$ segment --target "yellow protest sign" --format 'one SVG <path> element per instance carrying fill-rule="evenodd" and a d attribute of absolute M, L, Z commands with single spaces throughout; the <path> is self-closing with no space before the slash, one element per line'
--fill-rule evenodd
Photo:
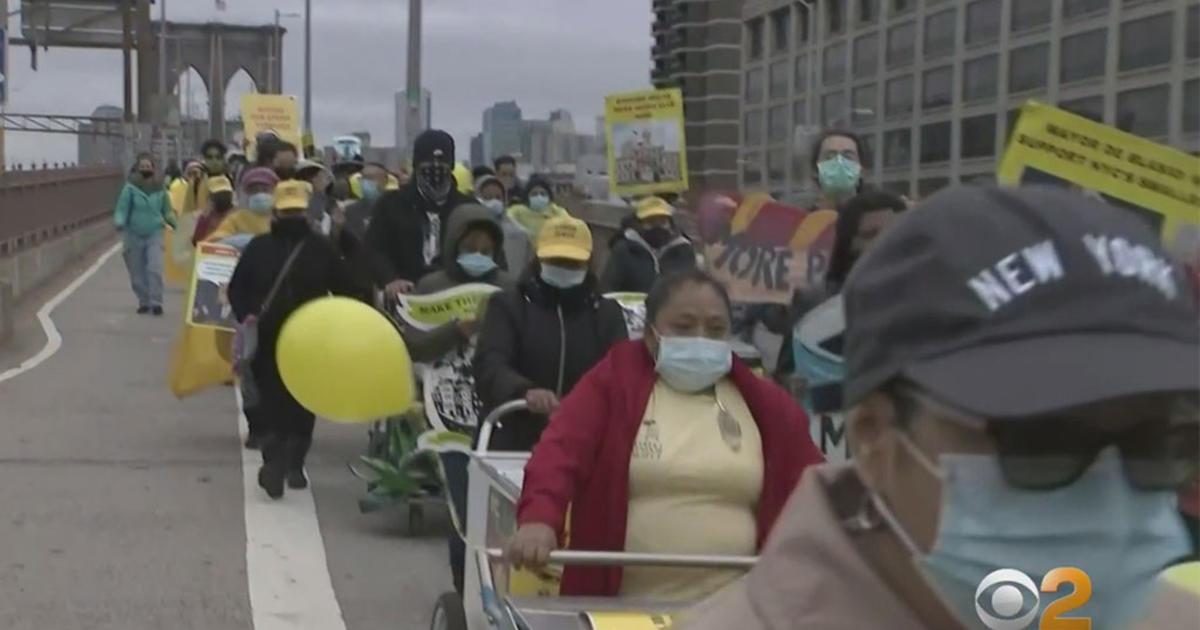
<path fill-rule="evenodd" d="M 256 138 L 259 133 L 270 130 L 275 132 L 279 138 L 295 145 L 299 150 L 301 146 L 301 128 L 297 104 L 294 96 L 273 94 L 246 93 L 241 98 L 240 105 L 245 137 L 247 158 L 252 161 L 256 158 Z"/>
<path fill-rule="evenodd" d="M 673 626 L 673 619 L 671 615 L 655 613 L 617 612 L 588 612 L 586 616 L 592 630 L 664 630 Z"/>
<path fill-rule="evenodd" d="M 1011 185 L 1040 183 L 1072 186 L 1100 196 L 1110 203 L 1134 212 L 1161 233 L 1168 250 L 1186 262 L 1200 254 L 1200 186 L 1200 159 L 1184 152 L 1041 103 L 1030 102 L 1023 108 L 997 173 L 998 182 Z"/>
<path fill-rule="evenodd" d="M 442 291 L 420 295 L 400 295 L 400 314 L 405 323 L 421 330 L 431 330 L 450 321 L 458 319 L 476 319 L 489 295 L 499 290 L 497 286 L 481 283 L 468 283 Z"/>
<path fill-rule="evenodd" d="M 683 103 L 681 90 L 677 88 L 655 90 L 645 90 L 610 95 L 605 98 L 605 121 L 608 149 L 607 155 L 610 190 L 619 195 L 633 195 L 678 192 L 688 189 L 687 155 L 683 119 Z"/>

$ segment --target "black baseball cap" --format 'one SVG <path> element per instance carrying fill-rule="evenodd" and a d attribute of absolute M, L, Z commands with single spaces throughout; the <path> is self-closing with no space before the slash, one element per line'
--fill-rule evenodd
<path fill-rule="evenodd" d="M 846 322 L 844 401 L 847 406 L 860 401 L 871 391 L 898 377 L 911 381 L 958 408 L 990 418 L 1024 417 L 1125 395 L 1200 389 L 1200 313 L 1185 277 L 1161 247 L 1159 235 L 1134 214 L 1067 189 L 1050 187 L 994 188 L 960 186 L 939 191 L 897 221 L 853 268 L 843 291 Z"/>
<path fill-rule="evenodd" d="M 428 129 L 419 134 L 414 142 L 413 153 L 413 161 L 415 165 L 423 162 L 432 161 L 435 157 L 446 163 L 452 164 L 455 160 L 455 145 L 453 137 L 445 131 L 437 129 Z"/>

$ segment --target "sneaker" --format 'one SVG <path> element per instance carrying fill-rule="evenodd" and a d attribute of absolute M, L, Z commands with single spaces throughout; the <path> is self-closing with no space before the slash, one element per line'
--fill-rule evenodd
<path fill-rule="evenodd" d="M 164 312 L 162 306 L 155 306 L 150 309 L 153 316 L 162 316 Z"/>
<path fill-rule="evenodd" d="M 244 443 L 244 447 L 248 450 L 259 450 L 260 446 L 259 440 L 257 436 L 253 434 L 249 434 L 246 439 Z"/>
<path fill-rule="evenodd" d="M 137 314 L 141 315 L 146 314 L 150 312 L 150 307 L 144 306 L 139 306 L 137 309 Z"/>
<path fill-rule="evenodd" d="M 288 488 L 297 490 L 307 488 L 309 483 L 307 478 L 303 469 L 292 470 L 287 473 L 286 480 Z"/>
<path fill-rule="evenodd" d="M 270 498 L 275 499 L 279 499 L 283 496 L 284 492 L 285 471 L 279 467 L 264 463 L 258 473 L 258 483 L 260 487 L 264 489 Z"/>

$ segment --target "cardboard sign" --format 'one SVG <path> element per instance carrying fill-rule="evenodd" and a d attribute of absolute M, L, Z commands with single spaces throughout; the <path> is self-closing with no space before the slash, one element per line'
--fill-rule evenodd
<path fill-rule="evenodd" d="M 227 296 L 226 291 L 238 262 L 239 252 L 235 248 L 213 243 L 201 243 L 196 247 L 195 265 L 187 301 L 186 322 L 190 326 L 211 328 L 233 332 L 237 323 Z"/>
<path fill-rule="evenodd" d="M 684 191 L 688 186 L 687 157 L 683 118 L 683 98 L 680 88 L 658 89 L 608 95 L 605 100 L 605 122 L 608 150 L 608 172 L 611 192 L 620 195 L 637 195 Z"/>
<path fill-rule="evenodd" d="M 248 93 L 241 97 L 240 105 L 246 144 L 245 152 L 248 159 L 252 162 L 256 159 L 256 139 L 259 133 L 270 130 L 275 132 L 279 138 L 296 146 L 298 150 L 302 150 L 300 117 L 295 97 L 291 95 Z"/>

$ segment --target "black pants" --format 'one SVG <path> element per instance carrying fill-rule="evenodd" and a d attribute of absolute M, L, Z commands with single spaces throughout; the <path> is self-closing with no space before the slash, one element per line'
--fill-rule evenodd
<path fill-rule="evenodd" d="M 448 497 L 465 535 L 467 524 L 468 463 L 470 457 L 464 453 L 449 452 L 440 454 L 446 479 Z M 456 591 L 462 595 L 464 587 L 465 543 L 455 529 L 449 533 L 447 539 L 452 576 Z"/>

